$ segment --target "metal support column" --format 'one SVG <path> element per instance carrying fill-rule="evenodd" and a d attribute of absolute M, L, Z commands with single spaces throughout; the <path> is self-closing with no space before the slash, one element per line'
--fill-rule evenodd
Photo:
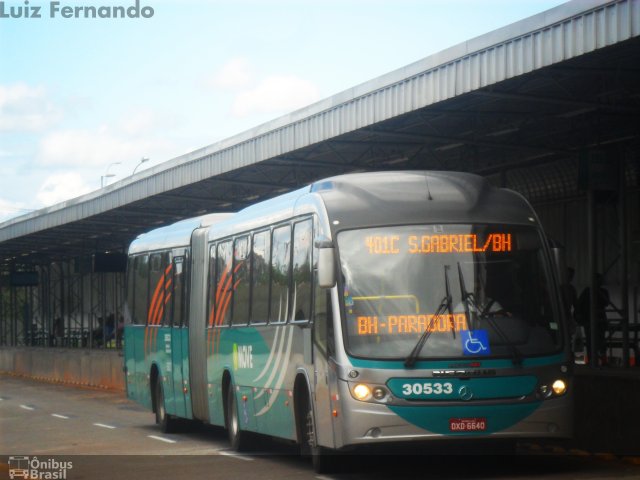
<path fill-rule="evenodd" d="M 10 321 L 10 346 L 17 346 L 17 308 L 17 294 L 15 286 L 10 286 L 10 313 L 9 317 Z"/>
<path fill-rule="evenodd" d="M 64 278 L 63 265 L 59 262 L 51 265 L 50 276 L 51 310 L 54 321 L 54 327 L 57 347 L 62 347 L 66 345 L 65 313 L 64 290 Z"/>
<path fill-rule="evenodd" d="M 44 347 L 51 347 L 51 340 L 53 335 L 52 324 L 49 313 L 48 306 L 48 277 L 46 273 L 46 265 L 42 265 L 38 267 L 39 277 L 39 306 L 42 324 L 45 332 Z"/>
<path fill-rule="evenodd" d="M 6 330 L 7 322 L 5 312 L 5 297 L 6 289 L 2 285 L 3 276 L 2 278 L 1 274 L 5 273 L 0 271 L 0 346 L 7 346 L 7 339 Z"/>
<path fill-rule="evenodd" d="M 90 287 L 89 285 L 90 293 L 90 297 L 89 320 L 89 348 L 93 348 L 94 344 L 94 278 L 93 267 L 89 273 L 90 279 Z"/>
<path fill-rule="evenodd" d="M 100 325 L 101 329 L 101 339 L 102 337 L 101 346 L 102 349 L 106 348 L 106 325 L 107 321 L 106 298 L 106 279 L 104 273 L 99 273 L 99 283 L 100 315 L 102 321 Z"/>
<path fill-rule="evenodd" d="M 69 317 L 67 314 L 66 284 L 65 263 L 61 261 L 60 266 L 60 312 L 62 320 L 64 326 L 63 345 L 68 348 L 70 341 L 70 334 L 71 322 Z"/>
<path fill-rule="evenodd" d="M 597 335 L 597 309 L 596 305 L 598 288 L 596 279 L 597 267 L 597 235 L 596 224 L 597 220 L 596 201 L 596 193 L 591 187 L 588 192 L 588 254 L 589 276 L 589 298 L 590 302 L 589 307 L 589 311 L 590 315 L 588 320 L 590 327 L 590 337 L 588 340 L 590 346 L 588 362 L 591 368 L 597 368 L 598 364 Z"/>
<path fill-rule="evenodd" d="M 28 340 L 26 343 L 30 346 L 37 346 L 37 337 L 39 333 L 39 328 L 35 321 L 34 307 L 33 298 L 34 286 L 25 287 L 25 310 L 26 308 L 25 317 L 25 325 L 27 328 L 27 334 Z"/>
<path fill-rule="evenodd" d="M 622 355 L 623 367 L 628 368 L 630 364 L 629 351 L 630 346 L 629 329 L 629 322 L 630 318 L 629 311 L 628 286 L 628 234 L 627 230 L 628 226 L 626 198 L 626 157 L 624 153 L 619 157 L 619 183 L 618 202 L 619 224 L 620 250 L 620 275 L 621 297 L 622 346 L 623 350 Z"/>

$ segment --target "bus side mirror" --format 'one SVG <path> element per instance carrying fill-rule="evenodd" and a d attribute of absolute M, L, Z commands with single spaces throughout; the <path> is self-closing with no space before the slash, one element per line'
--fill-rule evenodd
<path fill-rule="evenodd" d="M 335 256 L 333 243 L 325 237 L 316 239 L 315 244 L 316 248 L 318 248 L 318 285 L 322 288 L 332 288 L 336 283 Z"/>

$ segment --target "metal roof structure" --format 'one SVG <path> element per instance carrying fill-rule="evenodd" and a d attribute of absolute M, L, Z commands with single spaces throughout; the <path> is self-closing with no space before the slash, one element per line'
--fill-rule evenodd
<path fill-rule="evenodd" d="M 161 164 L 86 195 L 0 223 L 0 265 L 39 264 L 105 250 L 123 250 L 141 232 L 203 213 L 232 211 L 322 178 L 353 171 L 413 169 L 459 170 L 495 177 L 495 181 L 520 190 L 533 202 L 569 197 L 578 193 L 576 182 L 579 158 L 587 148 L 623 148 L 627 159 L 627 183 L 633 186 L 640 185 L 640 33 L 640 0 L 575 0 L 458 45 L 238 135 Z"/>

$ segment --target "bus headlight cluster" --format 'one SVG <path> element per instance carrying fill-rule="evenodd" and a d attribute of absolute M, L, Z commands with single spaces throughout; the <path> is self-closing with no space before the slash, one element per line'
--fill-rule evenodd
<path fill-rule="evenodd" d="M 539 386 L 538 391 L 539 396 L 544 399 L 553 397 L 554 396 L 560 396 L 565 394 L 567 390 L 567 386 L 566 382 L 560 379 L 556 379 L 553 383 L 549 384 L 543 384 Z"/>
<path fill-rule="evenodd" d="M 362 383 L 355 384 L 350 384 L 350 389 L 352 396 L 357 400 L 362 401 L 384 402 L 388 399 L 389 393 L 385 387 L 376 385 L 369 385 Z"/>

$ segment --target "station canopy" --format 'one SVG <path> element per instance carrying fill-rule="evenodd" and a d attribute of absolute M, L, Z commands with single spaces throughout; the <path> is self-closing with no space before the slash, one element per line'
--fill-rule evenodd
<path fill-rule="evenodd" d="M 627 186 L 638 187 L 640 171 L 640 1 L 576 0 L 458 45 L 241 134 L 174 159 L 86 195 L 0 223 L 0 266 L 42 264 L 102 251 L 125 251 L 129 243 L 141 232 L 182 219 L 212 212 L 234 211 L 324 177 L 355 171 L 418 169 L 467 171 L 490 177 L 495 183 L 521 191 L 533 202 L 558 201 L 580 195 L 579 169 L 583 158 L 590 155 L 625 158 Z"/>

